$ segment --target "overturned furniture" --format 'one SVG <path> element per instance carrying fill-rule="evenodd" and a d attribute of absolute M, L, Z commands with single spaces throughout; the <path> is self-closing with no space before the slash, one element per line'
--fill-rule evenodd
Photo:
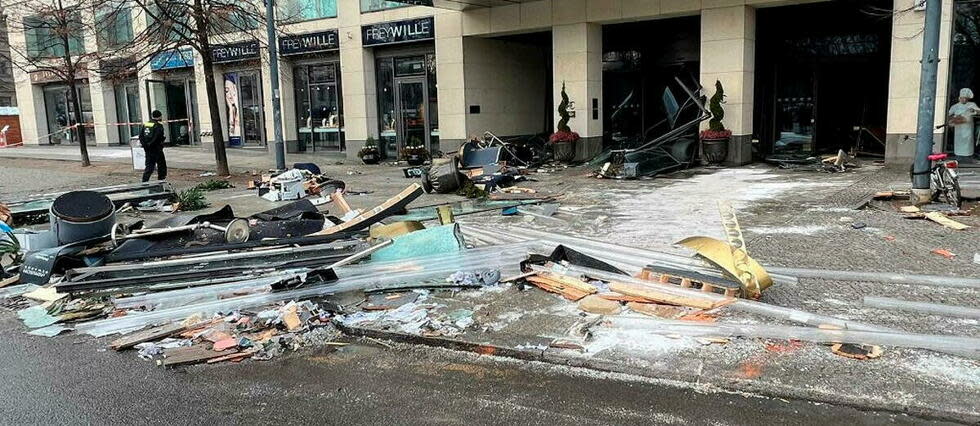
<path fill-rule="evenodd" d="M 668 117 L 646 130 L 648 132 L 661 125 L 667 125 L 670 130 L 633 148 L 617 149 L 611 150 L 593 160 L 590 165 L 599 167 L 596 177 L 617 179 L 647 177 L 687 167 L 694 161 L 698 145 L 695 131 L 702 122 L 710 118 L 711 114 L 703 105 L 702 89 L 698 84 L 696 90 L 692 90 L 679 78 L 675 77 L 676 84 L 686 93 L 688 99 L 680 106 L 669 87 L 665 88 L 663 96 L 664 107 Z M 695 116 L 689 121 L 678 124 L 677 120 L 686 112 L 694 109 Z"/>

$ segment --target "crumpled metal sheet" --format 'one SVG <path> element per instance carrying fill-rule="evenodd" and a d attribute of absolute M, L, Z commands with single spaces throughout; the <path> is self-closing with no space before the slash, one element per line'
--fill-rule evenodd
<path fill-rule="evenodd" d="M 724 270 L 733 277 L 739 277 L 739 271 L 735 264 L 732 246 L 720 240 L 708 237 L 698 236 L 684 239 L 677 244 L 693 250 L 703 257 Z M 772 285 L 772 279 L 764 268 L 756 261 L 746 254 L 747 264 L 749 270 L 758 281 L 759 287 L 757 292 L 743 286 L 743 294 L 753 298 L 757 298 L 766 289 Z"/>

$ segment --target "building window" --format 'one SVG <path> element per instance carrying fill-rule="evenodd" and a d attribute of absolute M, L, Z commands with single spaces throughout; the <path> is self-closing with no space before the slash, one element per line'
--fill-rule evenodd
<path fill-rule="evenodd" d="M 407 4 L 399 2 L 394 1 L 382 0 L 360 0 L 361 10 L 362 13 L 371 12 L 402 7 L 408 6 Z"/>
<path fill-rule="evenodd" d="M 96 19 L 100 22 L 100 26 L 97 41 L 99 49 L 102 50 L 120 47 L 133 40 L 134 35 L 130 8 L 124 8 L 118 9 L 114 8 L 110 10 L 103 10 L 98 13 Z"/>
<path fill-rule="evenodd" d="M 280 19 L 285 22 L 297 22 L 325 18 L 333 18 L 337 16 L 336 0 L 282 0 L 278 5 L 278 11 Z"/>
<path fill-rule="evenodd" d="M 153 35 L 163 42 L 170 41 L 178 41 L 189 38 L 193 38 L 192 34 L 186 32 L 191 25 L 191 11 L 189 5 L 183 4 L 179 2 L 166 2 L 162 10 L 157 4 L 150 4 L 147 8 L 147 20 L 151 22 L 151 28 L 155 28 Z"/>
<path fill-rule="evenodd" d="M 13 106 L 12 98 L 8 96 L 0 96 L 0 107 L 9 107 Z"/>
<path fill-rule="evenodd" d="M 257 17 L 261 12 L 257 10 L 253 11 L 255 13 L 250 13 L 245 9 L 249 7 L 249 3 L 242 3 L 229 6 L 223 10 L 218 8 L 212 21 L 212 26 L 215 32 L 221 34 L 249 31 L 259 28 L 260 23 Z"/>
<path fill-rule="evenodd" d="M 24 19 L 25 32 L 28 55 L 33 58 L 60 57 L 65 55 L 65 40 L 58 35 L 64 29 L 54 20 L 39 16 L 32 16 Z M 74 13 L 70 18 L 67 37 L 68 53 L 75 55 L 84 53 L 83 25 L 78 14 Z"/>

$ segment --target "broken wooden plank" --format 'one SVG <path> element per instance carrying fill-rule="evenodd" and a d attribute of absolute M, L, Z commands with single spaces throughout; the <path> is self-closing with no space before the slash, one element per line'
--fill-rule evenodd
<path fill-rule="evenodd" d="M 631 310 L 645 315 L 669 319 L 677 319 L 689 312 L 687 309 L 681 307 L 669 305 L 664 305 L 652 303 L 644 303 L 630 302 L 627 305 Z"/>
<path fill-rule="evenodd" d="M 167 350 L 165 350 L 163 359 L 157 360 L 157 365 L 162 366 L 174 366 L 201 363 L 211 359 L 225 356 L 234 353 L 238 351 L 232 351 L 216 352 L 201 344 L 187 347 L 183 347 Z"/>
<path fill-rule="evenodd" d="M 925 214 L 926 218 L 943 226 L 951 229 L 960 231 L 965 230 L 970 228 L 970 226 L 961 223 L 953 220 L 949 218 L 941 212 L 932 212 Z"/>
<path fill-rule="evenodd" d="M 582 280 L 568 276 L 548 273 L 549 274 L 541 274 L 542 277 L 556 281 L 565 286 L 574 288 L 585 292 L 589 294 L 594 294 L 599 290 L 594 286 Z"/>
<path fill-rule="evenodd" d="M 407 205 L 425 193 L 420 184 L 414 183 L 400 193 L 381 204 L 370 210 L 365 212 L 349 221 L 333 226 L 312 234 L 312 236 L 329 235 L 343 231 L 354 232 L 366 229 L 372 225 L 392 215 L 404 210 Z"/>
<path fill-rule="evenodd" d="M 163 325 L 149 329 L 129 334 L 121 337 L 110 343 L 110 348 L 118 351 L 131 348 L 141 343 L 162 339 L 184 331 L 190 327 L 178 322 Z"/>
<path fill-rule="evenodd" d="M 558 281 L 542 276 L 533 276 L 526 279 L 526 280 L 531 283 L 546 291 L 559 294 L 571 301 L 577 301 L 593 293 L 587 292 L 577 288 L 565 285 Z"/>
<path fill-rule="evenodd" d="M 657 302 L 703 309 L 711 309 L 716 307 L 722 303 L 712 299 L 700 298 L 674 294 L 653 286 L 647 286 L 635 284 L 630 284 L 618 282 L 610 282 L 609 286 L 611 290 L 625 295 L 641 297 L 652 300 Z"/>

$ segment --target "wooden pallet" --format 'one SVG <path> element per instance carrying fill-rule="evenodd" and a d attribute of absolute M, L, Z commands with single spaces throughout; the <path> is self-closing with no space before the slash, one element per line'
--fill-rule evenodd
<path fill-rule="evenodd" d="M 656 271 L 649 268 L 645 268 L 638 274 L 637 278 L 649 281 L 655 281 L 660 283 L 677 285 L 684 288 L 689 288 L 698 289 L 703 292 L 720 294 L 729 297 L 742 297 L 741 287 L 733 282 L 726 282 L 722 279 L 712 280 L 706 277 L 687 277 L 671 273 Z"/>

